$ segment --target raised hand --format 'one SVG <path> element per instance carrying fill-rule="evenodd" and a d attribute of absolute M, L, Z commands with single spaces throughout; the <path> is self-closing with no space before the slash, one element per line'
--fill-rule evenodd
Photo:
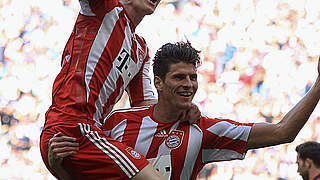
<path fill-rule="evenodd" d="M 196 123 L 199 121 L 201 113 L 198 107 L 198 106 L 193 103 L 192 104 L 191 108 L 184 112 L 181 116 L 181 118 L 183 121 L 187 121 L 191 124 Z"/>

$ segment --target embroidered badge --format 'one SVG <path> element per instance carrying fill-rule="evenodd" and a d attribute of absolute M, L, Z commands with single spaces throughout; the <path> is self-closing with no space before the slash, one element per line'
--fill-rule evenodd
<path fill-rule="evenodd" d="M 126 150 L 132 157 L 136 159 L 140 159 L 141 157 L 141 155 L 132 148 L 131 147 L 127 147 L 129 148 L 126 148 Z"/>
<path fill-rule="evenodd" d="M 179 148 L 179 147 L 182 143 L 184 135 L 184 132 L 179 130 L 174 130 L 169 134 L 168 138 L 165 141 L 166 146 L 170 149 L 172 150 L 175 149 Z"/>

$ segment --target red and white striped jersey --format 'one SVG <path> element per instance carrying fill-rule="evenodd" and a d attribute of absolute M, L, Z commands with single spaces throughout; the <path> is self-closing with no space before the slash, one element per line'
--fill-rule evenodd
<path fill-rule="evenodd" d="M 149 50 L 143 38 L 135 34 L 135 28 L 122 4 L 116 0 L 80 0 L 81 9 L 77 19 L 72 33 L 67 43 L 62 56 L 62 67 L 61 71 L 56 78 L 53 87 L 53 103 L 52 107 L 64 114 L 83 116 L 99 125 L 104 118 L 112 109 L 114 105 L 121 97 L 125 89 L 130 97 L 130 103 L 146 100 L 156 99 L 151 86 L 151 80 L 149 76 L 149 68 L 150 64 L 149 57 Z"/>
<path fill-rule="evenodd" d="M 189 123 L 180 121 L 169 123 L 160 122 L 154 118 L 153 113 L 154 106 L 147 107 L 133 108 L 113 111 L 107 118 L 109 118 L 103 126 L 104 133 L 114 139 L 120 141 L 133 148 L 144 156 L 168 179 L 179 179 L 183 180 L 192 179 L 196 179 L 197 175 L 204 165 L 211 162 L 239 159 L 244 159 L 246 152 L 246 143 L 253 123 L 241 123 L 226 119 L 213 119 L 202 116 L 198 123 L 190 125 Z"/>

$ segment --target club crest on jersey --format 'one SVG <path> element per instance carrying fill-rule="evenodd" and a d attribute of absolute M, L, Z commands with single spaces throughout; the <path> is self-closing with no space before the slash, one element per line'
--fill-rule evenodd
<path fill-rule="evenodd" d="M 184 132 L 179 130 L 173 130 L 169 135 L 165 141 L 166 146 L 170 149 L 172 150 L 175 149 L 179 148 L 179 147 L 182 143 L 184 135 Z"/>
<path fill-rule="evenodd" d="M 129 147 L 127 148 L 126 149 L 126 150 L 132 157 L 136 159 L 140 159 L 141 157 L 141 156 L 137 151 L 136 152 L 133 148 Z"/>

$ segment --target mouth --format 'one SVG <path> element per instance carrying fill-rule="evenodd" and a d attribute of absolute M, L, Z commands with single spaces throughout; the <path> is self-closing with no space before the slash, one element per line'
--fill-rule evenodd
<path fill-rule="evenodd" d="M 177 94 L 184 97 L 190 97 L 194 94 L 191 92 L 178 92 Z"/>
<path fill-rule="evenodd" d="M 154 4 L 159 0 L 149 0 Z"/>

